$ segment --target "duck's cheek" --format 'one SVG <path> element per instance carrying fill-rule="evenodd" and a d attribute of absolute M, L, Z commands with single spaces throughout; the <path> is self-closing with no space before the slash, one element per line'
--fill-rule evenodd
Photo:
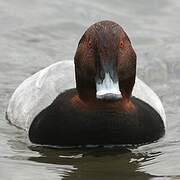
<path fill-rule="evenodd" d="M 127 58 L 127 59 L 124 60 L 123 58 L 120 63 L 119 63 L 117 67 L 119 68 L 117 68 L 118 70 L 118 77 L 120 81 L 123 81 L 130 78 L 130 77 L 134 77 L 136 72 L 136 67 L 135 60 L 132 60 Z"/>
<path fill-rule="evenodd" d="M 94 78 L 96 74 L 96 68 L 93 62 L 90 61 L 84 65 L 82 71 L 84 72 L 80 75 L 85 76 L 86 76 L 87 82 L 88 80 L 89 79 L 94 80 Z"/>

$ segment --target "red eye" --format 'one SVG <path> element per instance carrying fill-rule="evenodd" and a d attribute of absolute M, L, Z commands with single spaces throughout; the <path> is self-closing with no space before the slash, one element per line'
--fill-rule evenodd
<path fill-rule="evenodd" d="M 124 43 L 122 39 L 120 42 L 120 48 L 124 48 Z"/>
<path fill-rule="evenodd" d="M 91 48 L 92 46 L 92 41 L 90 39 L 88 42 L 88 48 Z"/>

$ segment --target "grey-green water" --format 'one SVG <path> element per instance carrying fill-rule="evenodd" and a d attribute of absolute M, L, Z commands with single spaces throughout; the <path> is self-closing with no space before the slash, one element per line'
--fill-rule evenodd
<path fill-rule="evenodd" d="M 180 179 L 180 53 L 180 25 L 179 21 L 180 15 L 180 0 L 153 0 L 149 1 L 141 0 L 116 0 L 112 1 L 106 0 L 94 0 L 90 1 L 84 0 L 55 0 L 51 1 L 47 0 L 0 0 L 0 180 L 51 180 L 62 179 L 85 180 L 148 179 Z M 10 96 L 18 85 L 26 78 L 41 69 L 55 62 L 66 59 L 72 59 L 79 39 L 88 26 L 97 21 L 106 19 L 112 20 L 121 24 L 129 35 L 136 50 L 138 57 L 138 75 L 142 79 L 154 89 L 161 99 L 165 107 L 167 118 L 167 130 L 166 135 L 157 142 L 133 148 L 101 148 L 79 149 L 56 149 L 34 146 L 28 142 L 23 131 L 12 126 L 5 120 L 5 112 Z"/>

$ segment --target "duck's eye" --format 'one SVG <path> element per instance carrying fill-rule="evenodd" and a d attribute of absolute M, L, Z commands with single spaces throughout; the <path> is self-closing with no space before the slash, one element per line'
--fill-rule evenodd
<path fill-rule="evenodd" d="M 122 40 L 120 40 L 120 48 L 124 48 L 124 41 Z"/>
<path fill-rule="evenodd" d="M 90 39 L 88 42 L 88 48 L 91 48 L 92 46 L 92 41 Z"/>

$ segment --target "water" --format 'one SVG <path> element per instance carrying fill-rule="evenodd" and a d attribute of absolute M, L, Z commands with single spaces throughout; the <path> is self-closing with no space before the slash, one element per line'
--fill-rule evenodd
<path fill-rule="evenodd" d="M 180 12 L 180 1 L 176 0 L 154 0 L 148 1 L 138 0 L 134 1 L 128 0 L 116 0 L 112 1 L 106 0 L 94 0 L 90 1 L 80 0 L 55 0 L 51 1 L 45 0 L 16 0 L 12 1 L 8 0 L 0 0 L 0 112 L 0 180 L 45 180 L 68 179 L 79 180 L 134 179 L 151 179 L 155 180 L 168 179 L 180 179 L 180 78 L 180 62 L 179 58 L 180 38 L 180 26 L 179 22 Z M 12 126 L 5 120 L 5 111 L 10 97 L 16 87 L 26 78 L 41 69 L 55 62 L 65 59 L 73 59 L 77 44 L 82 34 L 88 26 L 97 21 L 106 19 L 113 20 L 122 25 L 127 32 L 131 39 L 138 56 L 138 75 L 142 79 L 159 95 L 165 107 L 167 118 L 167 130 L 166 135 L 157 142 L 142 146 L 125 148 L 121 147 L 113 148 L 65 149 L 56 149 L 45 147 L 40 147 L 30 144 L 26 138 L 23 131 Z"/>

